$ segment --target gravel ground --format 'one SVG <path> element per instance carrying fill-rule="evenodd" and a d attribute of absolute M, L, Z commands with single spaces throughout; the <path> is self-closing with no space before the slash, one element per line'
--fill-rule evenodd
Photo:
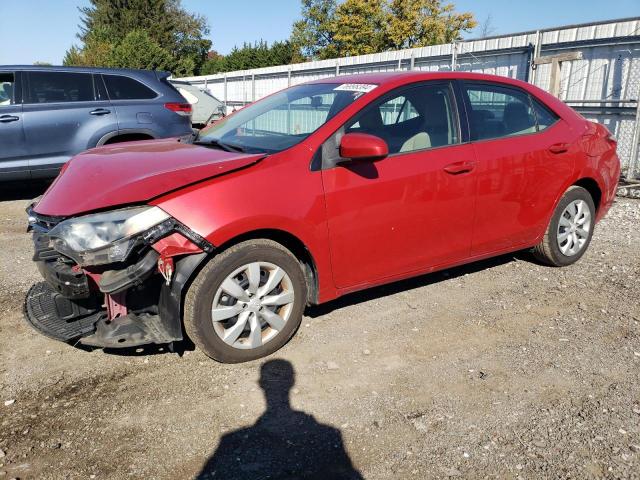
<path fill-rule="evenodd" d="M 347 478 L 386 479 L 443 478 L 640 478 L 640 200 L 620 199 L 597 229 L 590 249 L 578 264 L 562 269 L 539 266 L 525 253 L 495 259 L 360 293 L 308 311 L 298 335 L 272 358 L 241 365 L 220 365 L 193 350 L 181 356 L 157 349 L 116 353 L 82 351 L 36 334 L 22 320 L 21 306 L 27 288 L 40 277 L 31 261 L 31 243 L 24 231 L 26 197 L 8 192 L 0 205 L 0 384 L 0 478 L 40 479 L 77 478 L 302 478 L 332 478 L 325 470 L 331 466 Z"/>

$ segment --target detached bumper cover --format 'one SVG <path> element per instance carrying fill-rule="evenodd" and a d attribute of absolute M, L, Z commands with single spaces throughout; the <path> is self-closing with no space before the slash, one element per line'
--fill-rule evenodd
<path fill-rule="evenodd" d="M 73 300 L 66 298 L 46 282 L 41 282 L 32 286 L 27 294 L 24 308 L 26 321 L 39 332 L 48 337 L 65 342 L 72 342 L 84 336 L 91 334 L 95 329 L 95 325 L 101 317 L 106 317 L 106 313 L 102 311 L 101 304 L 97 299 Z"/>

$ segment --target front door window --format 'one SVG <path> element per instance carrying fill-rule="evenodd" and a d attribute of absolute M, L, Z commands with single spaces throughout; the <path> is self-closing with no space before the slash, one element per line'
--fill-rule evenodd
<path fill-rule="evenodd" d="M 390 154 L 404 153 L 456 144 L 459 140 L 453 97 L 447 84 L 440 85 L 422 85 L 406 89 L 400 94 L 385 98 L 364 109 L 361 113 L 345 125 L 345 133 L 358 132 L 371 134 L 386 140 Z"/>

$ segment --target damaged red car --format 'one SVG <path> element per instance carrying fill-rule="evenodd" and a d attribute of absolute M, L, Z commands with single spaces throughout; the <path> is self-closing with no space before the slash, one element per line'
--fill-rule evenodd
<path fill-rule="evenodd" d="M 340 77 L 294 86 L 258 101 L 191 137 L 126 143 L 92 149 L 73 158 L 43 196 L 27 209 L 35 247 L 35 260 L 45 281 L 33 286 L 26 299 L 26 318 L 37 330 L 55 339 L 91 347 L 116 348 L 190 340 L 210 357 L 223 362 L 242 362 L 268 355 L 283 346 L 296 333 L 306 306 L 326 302 L 351 292 L 517 250 L 530 249 L 539 260 L 558 267 L 573 264 L 586 252 L 597 224 L 612 204 L 620 172 L 615 140 L 603 126 L 589 122 L 556 98 L 529 84 L 506 78 L 457 72 L 439 73 L 408 72 Z"/>

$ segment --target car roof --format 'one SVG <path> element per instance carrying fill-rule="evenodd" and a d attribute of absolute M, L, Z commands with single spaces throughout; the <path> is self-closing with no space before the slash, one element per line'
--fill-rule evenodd
<path fill-rule="evenodd" d="M 309 84 L 332 83 L 342 84 L 349 83 L 365 83 L 375 84 L 381 86 L 388 84 L 400 84 L 426 80 L 439 80 L 462 79 L 480 81 L 487 81 L 511 84 L 522 86 L 531 84 L 503 76 L 466 72 L 455 71 L 439 72 L 407 71 L 401 71 L 397 72 L 382 72 L 348 75 L 343 75 L 335 77 L 321 79 L 309 82 Z"/>
<path fill-rule="evenodd" d="M 320 84 L 324 83 L 339 84 L 355 83 L 366 84 L 374 84 L 384 91 L 390 90 L 417 82 L 432 80 L 466 80 L 480 82 L 489 82 L 518 87 L 534 95 L 537 100 L 541 100 L 545 105 L 564 118 L 578 114 L 559 99 L 531 83 L 503 76 L 458 71 L 436 72 L 410 71 L 397 71 L 395 72 L 384 72 L 348 75 L 319 79 L 306 84 Z"/>
<path fill-rule="evenodd" d="M 94 67 L 72 66 L 35 65 L 34 65 L 0 65 L 0 71 L 45 71 L 68 72 L 81 72 L 104 73 L 119 73 L 132 75 L 141 74 L 145 75 L 152 74 L 168 74 L 168 72 L 148 70 L 139 69 L 119 68 Z"/>

